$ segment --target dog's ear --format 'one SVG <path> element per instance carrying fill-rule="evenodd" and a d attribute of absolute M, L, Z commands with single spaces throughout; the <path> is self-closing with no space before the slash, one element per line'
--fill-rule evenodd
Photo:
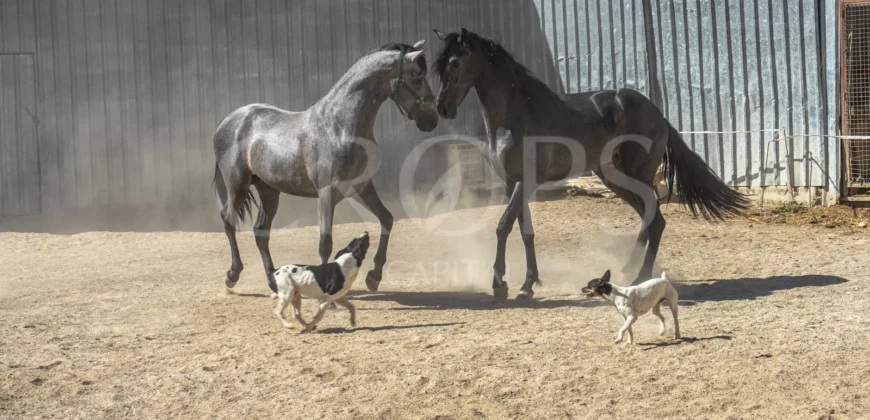
<path fill-rule="evenodd" d="M 610 270 L 607 270 L 604 274 L 599 280 L 599 284 L 605 284 L 610 282 L 610 277 L 611 275 Z"/>
<path fill-rule="evenodd" d="M 438 39 L 443 41 L 446 37 L 446 34 L 437 29 L 433 29 L 433 30 L 436 35 Z"/>

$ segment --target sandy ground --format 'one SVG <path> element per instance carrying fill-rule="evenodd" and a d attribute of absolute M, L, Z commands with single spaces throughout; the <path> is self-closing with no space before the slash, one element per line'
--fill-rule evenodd
<path fill-rule="evenodd" d="M 363 280 L 355 283 L 352 301 L 358 306 L 359 328 L 350 330 L 346 311 L 329 312 L 315 334 L 283 329 L 275 317 L 252 234 L 241 234 L 240 244 L 247 267 L 234 295 L 226 295 L 222 280 L 230 260 L 225 236 L 217 233 L 88 233 L 69 236 L 16 233 L 0 234 L 0 417 L 9 418 L 647 418 L 870 418 L 870 318 L 870 262 L 866 256 L 870 237 L 866 230 L 745 220 L 714 224 L 693 219 L 672 205 L 665 210 L 668 223 L 658 262 L 679 284 L 683 341 L 657 336 L 657 320 L 646 314 L 635 326 L 635 346 L 612 344 L 622 319 L 613 308 L 579 294 L 580 286 L 610 267 L 622 282 L 621 268 L 639 222 L 628 207 L 618 201 L 579 197 L 533 204 L 542 281 L 533 303 L 508 302 L 505 306 L 492 306 L 490 286 L 495 224 L 501 207 L 452 212 L 438 228 L 442 232 L 479 222 L 482 229 L 454 237 L 432 234 L 440 220 L 402 220 L 394 228 L 386 276 L 378 293 L 367 293 Z M 276 263 L 316 262 L 316 227 L 275 231 L 271 244 Z M 509 280 L 513 299 L 523 279 L 525 266 L 519 234 L 509 242 Z M 338 248 L 362 230 L 379 231 L 373 223 L 337 225 L 335 239 Z M 315 303 L 306 300 L 306 316 L 311 317 Z M 673 325 L 665 310 L 669 335 Z"/>

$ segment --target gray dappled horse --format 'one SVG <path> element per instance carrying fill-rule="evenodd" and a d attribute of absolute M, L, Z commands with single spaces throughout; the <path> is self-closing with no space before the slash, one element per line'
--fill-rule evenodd
<path fill-rule="evenodd" d="M 645 247 L 646 252 L 635 282 L 650 279 L 665 224 L 652 188 L 657 168 L 664 161 L 670 186 L 676 190 L 694 214 L 700 213 L 706 218 L 722 218 L 728 214 L 740 214 L 749 206 L 746 198 L 723 183 L 697 154 L 690 149 L 654 103 L 638 92 L 628 89 L 591 92 L 579 95 L 569 105 L 519 63 L 499 43 L 463 29 L 459 32 L 445 34 L 435 30 L 443 45 L 434 67 L 442 81 L 437 101 L 438 113 L 445 118 L 455 118 L 458 107 L 473 86 L 478 96 L 486 128 L 486 156 L 506 183 L 509 202 L 497 228 L 497 248 L 493 284 L 494 295 L 499 299 L 507 298 L 508 288 L 504 278 L 506 241 L 515 221 L 519 221 L 526 253 L 527 273 L 518 298 L 532 298 L 534 283 L 539 283 L 534 246 L 534 234 L 528 204 L 531 194 L 541 183 L 563 179 L 573 173 L 591 170 L 618 196 L 632 206 L 644 220 L 625 272 L 635 269 Z"/>
<path fill-rule="evenodd" d="M 423 40 L 413 46 L 395 43 L 376 48 L 360 59 L 347 71 L 326 95 L 305 111 L 293 112 L 262 104 L 251 104 L 233 111 L 220 124 L 214 136 L 214 149 L 216 160 L 214 183 L 222 207 L 221 213 L 232 256 L 232 264 L 226 275 L 226 288 L 234 288 L 243 268 L 236 240 L 237 222 L 250 213 L 253 200 L 252 185 L 260 196 L 260 211 L 253 228 L 270 289 L 276 292 L 273 274 L 275 270 L 268 247 L 272 222 L 277 211 L 281 193 L 304 197 L 318 198 L 320 236 L 319 253 L 322 263 L 327 263 L 332 249 L 333 208 L 344 198 L 354 198 L 374 214 L 381 224 L 381 233 L 373 270 L 368 273 L 366 281 L 369 290 L 376 291 L 382 276 L 393 217 L 379 197 L 371 181 L 378 157 L 374 134 L 376 116 L 383 103 L 390 97 L 408 118 L 414 120 L 419 129 L 426 132 L 434 130 L 438 122 L 432 91 L 427 80 L 427 64 L 422 50 Z"/>

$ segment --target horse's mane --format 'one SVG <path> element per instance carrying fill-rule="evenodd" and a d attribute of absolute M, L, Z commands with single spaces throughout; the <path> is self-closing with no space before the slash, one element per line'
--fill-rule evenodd
<path fill-rule="evenodd" d="M 520 92 L 530 98 L 537 95 L 532 94 L 542 94 L 551 99 L 561 99 L 549 86 L 534 75 L 529 69 L 519 62 L 499 43 L 492 39 L 481 36 L 473 32 L 466 31 L 461 42 L 459 32 L 453 32 L 446 35 L 443 40 L 443 45 L 435 62 L 435 69 L 443 83 L 449 59 L 462 42 L 467 42 L 472 48 L 487 56 L 493 70 L 506 74 Z"/>
<path fill-rule="evenodd" d="M 382 52 L 397 51 L 407 53 L 417 51 L 417 49 L 410 45 L 401 43 L 397 43 L 389 43 L 373 48 L 367 52 L 364 56 L 367 56 L 378 52 Z M 426 60 L 425 55 L 421 55 L 417 62 L 421 67 L 424 72 L 428 72 L 427 64 Z"/>

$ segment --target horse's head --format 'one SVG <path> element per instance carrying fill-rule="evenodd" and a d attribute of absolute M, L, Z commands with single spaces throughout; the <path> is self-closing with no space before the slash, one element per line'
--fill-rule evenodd
<path fill-rule="evenodd" d="M 478 35 L 462 28 L 461 32 L 455 32 L 447 34 L 434 30 L 439 39 L 444 42 L 435 64 L 436 70 L 441 80 L 441 89 L 437 99 L 437 110 L 442 117 L 452 119 L 456 117 L 458 108 L 470 90 L 476 83 L 480 75 L 483 64 L 481 54 L 475 54 L 477 50 L 475 41 L 479 39 Z"/>
<path fill-rule="evenodd" d="M 438 114 L 435 108 L 434 96 L 427 79 L 427 66 L 423 48 L 424 41 L 420 40 L 410 48 L 402 48 L 396 63 L 395 77 L 391 81 L 391 90 L 390 97 L 407 117 L 415 121 L 419 130 L 426 132 L 432 132 L 438 124 Z"/>

